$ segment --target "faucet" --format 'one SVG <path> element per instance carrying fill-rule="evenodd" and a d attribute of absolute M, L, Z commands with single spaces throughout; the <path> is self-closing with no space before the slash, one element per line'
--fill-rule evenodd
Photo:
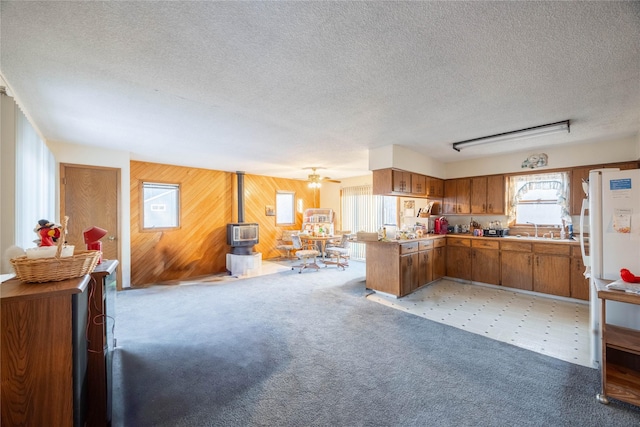
<path fill-rule="evenodd" d="M 532 222 L 527 222 L 527 224 L 531 224 L 534 225 L 535 229 L 535 238 L 538 238 L 538 231 L 537 224 L 536 224 Z"/>

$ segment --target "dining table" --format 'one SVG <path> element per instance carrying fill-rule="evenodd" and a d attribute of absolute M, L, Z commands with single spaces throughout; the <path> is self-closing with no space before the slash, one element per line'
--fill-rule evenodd
<path fill-rule="evenodd" d="M 322 262 L 326 261 L 325 255 L 325 251 L 327 243 L 341 238 L 341 236 L 332 236 L 326 235 L 322 236 L 305 234 L 300 234 L 300 237 L 303 242 L 318 242 L 318 247 L 321 253 Z"/>

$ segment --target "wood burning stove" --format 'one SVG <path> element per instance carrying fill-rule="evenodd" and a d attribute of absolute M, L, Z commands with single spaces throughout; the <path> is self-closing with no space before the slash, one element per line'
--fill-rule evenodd
<path fill-rule="evenodd" d="M 253 246 L 259 243 L 259 227 L 257 223 L 231 223 L 227 225 L 227 244 L 231 246 L 233 254 L 244 255 L 251 255 L 253 252 Z"/>
<path fill-rule="evenodd" d="M 244 223 L 244 172 L 239 171 L 237 174 L 238 211 L 238 222 L 227 224 L 227 244 L 231 246 L 231 253 L 235 255 L 253 255 L 253 246 L 259 243 L 259 227 L 257 223 Z"/>

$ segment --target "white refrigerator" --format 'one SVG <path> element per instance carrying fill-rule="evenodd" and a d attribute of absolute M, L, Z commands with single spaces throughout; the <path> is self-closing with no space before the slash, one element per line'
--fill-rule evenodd
<path fill-rule="evenodd" d="M 601 280 L 620 280 L 620 269 L 626 268 L 636 275 L 640 275 L 640 170 L 599 169 L 590 171 L 588 186 L 589 228 L 589 254 L 585 262 L 587 269 L 586 275 L 590 275 L 590 314 L 591 342 L 591 359 L 594 367 L 599 367 L 601 356 L 600 320 L 601 310 L 601 302 L 597 297 L 594 281 Z M 607 323 L 640 329 L 640 306 L 611 301 L 607 301 Z"/>

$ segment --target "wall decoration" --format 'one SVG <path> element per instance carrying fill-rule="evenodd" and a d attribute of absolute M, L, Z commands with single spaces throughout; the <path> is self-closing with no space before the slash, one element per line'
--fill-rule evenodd
<path fill-rule="evenodd" d="M 548 156 L 544 152 L 539 154 L 534 154 L 527 157 L 523 162 L 521 166 L 523 168 L 528 168 L 532 169 L 540 167 L 547 166 L 548 162 Z"/>
<path fill-rule="evenodd" d="M 275 216 L 275 210 L 274 206 L 270 205 L 266 205 L 268 206 L 265 206 L 265 215 L 268 216 Z"/>

